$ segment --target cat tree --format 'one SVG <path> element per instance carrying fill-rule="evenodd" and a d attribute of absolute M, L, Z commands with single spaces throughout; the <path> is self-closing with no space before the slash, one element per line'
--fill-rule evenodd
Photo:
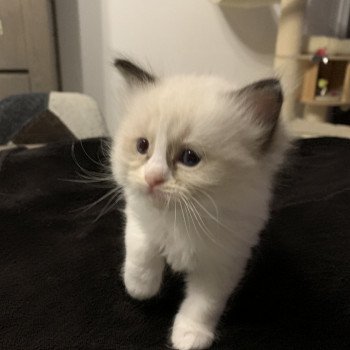
<path fill-rule="evenodd" d="M 307 136 L 315 136 L 324 135 L 350 137 L 350 128 L 345 126 L 336 126 L 332 124 L 314 120 L 310 121 L 311 118 L 301 118 L 310 114 L 317 114 L 316 107 L 312 107 L 306 106 L 303 113 L 303 106 L 299 103 L 300 97 L 300 89 L 305 68 L 305 61 L 299 59 L 302 51 L 303 33 L 303 23 L 307 0 L 210 0 L 218 5 L 250 8 L 271 5 L 275 3 L 280 3 L 280 15 L 275 52 L 274 67 L 277 74 L 280 78 L 285 92 L 285 98 L 282 115 L 290 123 L 291 127 L 297 134 L 301 134 Z"/>

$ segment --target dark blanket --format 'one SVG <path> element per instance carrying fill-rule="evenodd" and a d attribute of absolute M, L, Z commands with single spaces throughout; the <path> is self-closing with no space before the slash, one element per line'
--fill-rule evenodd
<path fill-rule="evenodd" d="M 100 140 L 88 140 L 75 144 L 73 158 L 71 144 L 56 144 L 33 150 L 22 149 L 0 154 L 0 349 L 167 349 L 169 329 L 183 295 L 183 279 L 167 270 L 163 287 L 159 296 L 147 302 L 133 301 L 125 292 L 120 276 L 120 269 L 123 259 L 123 219 L 117 208 L 110 210 L 96 221 L 97 217 L 107 209 L 109 197 L 90 208 L 86 206 L 103 196 L 110 189 L 90 183 L 71 182 L 66 180 L 78 179 L 83 171 L 77 164 L 90 171 L 101 172 L 100 161 L 105 162 Z M 324 138 L 299 141 L 287 167 L 279 178 L 271 217 L 240 288 L 232 298 L 218 329 L 219 337 L 212 349 L 350 349 L 350 140 Z"/>

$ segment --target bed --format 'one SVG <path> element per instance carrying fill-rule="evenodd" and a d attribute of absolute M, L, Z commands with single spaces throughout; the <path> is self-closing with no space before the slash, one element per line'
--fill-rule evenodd
<path fill-rule="evenodd" d="M 0 151 L 0 349 L 169 349 L 168 337 L 173 318 L 183 297 L 183 277 L 166 269 L 164 284 L 158 297 L 142 302 L 131 299 L 126 293 L 120 275 L 124 254 L 122 201 L 117 204 L 108 194 L 113 187 L 113 183 L 95 183 L 85 179 L 86 172 L 97 175 L 105 172 L 108 159 L 105 149 L 110 141 L 106 138 L 97 137 L 80 140 L 66 132 L 67 138 L 34 148 L 19 145 Z M 318 138 L 297 140 L 286 165 L 276 180 L 274 198 L 271 208 L 271 218 L 261 235 L 261 242 L 256 248 L 240 286 L 228 303 L 227 308 L 218 328 L 218 337 L 211 349 L 350 349 L 350 140 L 338 138 Z"/>

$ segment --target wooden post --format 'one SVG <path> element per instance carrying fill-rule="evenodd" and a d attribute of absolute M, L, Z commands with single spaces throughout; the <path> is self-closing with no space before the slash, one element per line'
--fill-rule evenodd
<path fill-rule="evenodd" d="M 281 0 L 281 13 L 276 45 L 274 66 L 277 73 L 280 77 L 285 93 L 285 100 L 282 112 L 283 117 L 289 121 L 301 116 L 302 107 L 298 102 L 302 80 L 301 64 L 297 57 L 301 52 L 302 44 L 302 34 L 306 0 Z"/>

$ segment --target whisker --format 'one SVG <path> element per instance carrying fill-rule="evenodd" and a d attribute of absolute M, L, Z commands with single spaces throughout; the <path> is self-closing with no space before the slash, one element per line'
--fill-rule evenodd
<path fill-rule="evenodd" d="M 203 220 L 194 203 L 191 203 L 191 207 L 198 223 L 203 232 L 206 236 L 209 239 L 216 245 L 221 248 L 224 248 L 224 246 L 218 243 L 212 235 L 212 233 L 207 229 Z"/>
<path fill-rule="evenodd" d="M 121 193 L 116 193 L 115 196 L 111 197 L 108 201 L 107 203 L 96 218 L 93 222 L 93 223 L 97 222 L 100 218 L 110 211 L 114 206 L 115 205 L 117 205 L 122 198 L 123 197 L 119 194 Z M 112 205 L 110 204 L 114 201 L 115 201 Z"/>
<path fill-rule="evenodd" d="M 84 153 L 90 161 L 99 166 L 104 166 L 104 163 L 103 165 L 100 161 L 100 163 L 94 160 L 86 151 L 82 142 L 82 140 L 79 140 L 80 145 Z"/>
<path fill-rule="evenodd" d="M 118 187 L 116 184 L 111 181 L 106 180 L 94 179 L 88 179 L 90 178 L 84 179 L 69 179 L 59 178 L 60 181 L 83 184 L 94 184 L 94 187 L 97 188 L 104 188 L 108 189 L 109 188 L 113 188 Z"/>
<path fill-rule="evenodd" d="M 168 212 L 169 208 L 169 206 L 171 198 L 171 194 L 169 194 L 168 197 L 167 202 L 165 207 L 165 211 Z"/>
<path fill-rule="evenodd" d="M 111 149 L 111 142 L 106 141 L 108 140 L 103 140 L 101 139 L 100 143 L 100 147 L 101 153 L 105 159 L 110 159 Z M 99 161 L 101 161 L 99 157 L 99 153 L 98 156 Z"/>
<path fill-rule="evenodd" d="M 196 198 L 192 197 L 192 198 L 197 204 L 208 216 L 209 217 L 217 223 L 221 225 L 222 225 L 218 219 L 201 204 Z"/>
<path fill-rule="evenodd" d="M 79 212 L 79 214 L 85 213 L 93 208 L 98 204 L 107 199 L 107 202 L 101 210 L 93 222 L 97 221 L 117 204 L 123 197 L 123 192 L 121 187 L 116 184 L 112 174 L 111 166 L 107 164 L 110 151 L 110 145 L 106 142 L 100 141 L 100 148 L 101 152 L 96 152 L 97 160 L 88 154 L 81 140 L 80 140 L 78 145 L 80 146 L 84 156 L 90 162 L 96 167 L 96 165 L 104 171 L 88 170 L 83 167 L 78 161 L 75 150 L 76 143 L 72 143 L 71 150 L 71 156 L 78 169 L 77 174 L 80 178 L 76 179 L 61 179 L 62 181 L 66 181 L 74 183 L 90 184 L 98 188 L 111 189 L 95 201 L 81 208 L 73 210 L 72 212 Z M 106 158 L 101 160 L 100 155 Z"/>
<path fill-rule="evenodd" d="M 215 202 L 213 198 L 205 191 L 201 189 L 197 188 L 197 192 L 198 191 L 204 195 L 210 200 L 213 205 L 213 206 L 215 209 L 216 213 L 216 217 L 219 222 L 219 212 L 218 207 Z"/>
<path fill-rule="evenodd" d="M 250 245 L 250 241 L 246 240 L 243 238 L 234 234 L 236 233 L 229 227 L 225 225 L 221 222 L 201 204 L 196 198 L 192 197 L 192 198 L 197 204 L 200 209 L 202 209 L 206 215 L 221 227 L 227 231 L 228 232 L 232 234 L 232 239 L 240 241 L 245 243 L 249 243 Z"/>
<path fill-rule="evenodd" d="M 175 235 L 176 226 L 177 214 L 177 198 L 175 198 L 175 208 L 174 221 L 173 234 Z"/>
<path fill-rule="evenodd" d="M 192 215 L 191 212 L 191 210 L 193 214 L 193 209 L 192 209 L 188 200 L 185 195 L 182 195 L 180 194 L 184 201 L 184 203 L 186 206 L 186 208 L 191 219 L 195 230 L 197 235 L 200 239 L 202 238 L 198 230 Z M 198 223 L 198 220 L 197 221 Z"/>
<path fill-rule="evenodd" d="M 181 202 L 181 196 L 179 199 L 179 202 L 183 218 L 187 234 L 188 237 L 191 243 L 191 240 L 190 235 L 187 224 L 187 220 L 186 220 L 185 216 Z"/>
<path fill-rule="evenodd" d="M 89 156 L 83 146 L 84 145 L 81 145 L 84 152 L 88 159 L 93 162 L 93 163 L 103 167 L 103 169 L 107 170 L 106 173 L 99 172 L 91 170 L 88 170 L 82 167 L 76 157 L 75 152 L 75 145 L 76 144 L 72 143 L 71 151 L 71 155 L 73 160 L 80 171 L 82 173 L 78 173 L 78 176 L 89 181 L 94 180 L 92 181 L 99 182 L 109 182 L 113 183 L 114 181 L 111 170 L 104 164 L 102 162 L 100 163 L 97 162 Z"/>
<path fill-rule="evenodd" d="M 105 199 L 114 194 L 117 194 L 118 189 L 112 189 L 106 193 L 94 202 L 83 207 L 78 209 L 73 210 L 72 212 L 79 212 L 84 213 L 90 210 L 95 206 L 101 202 Z M 119 196 L 119 193 L 118 194 Z"/>

